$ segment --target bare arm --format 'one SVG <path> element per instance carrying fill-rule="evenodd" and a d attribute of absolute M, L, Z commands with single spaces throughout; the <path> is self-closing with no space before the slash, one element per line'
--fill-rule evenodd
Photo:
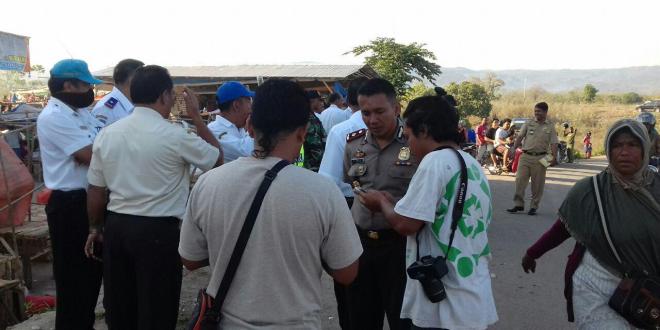
<path fill-rule="evenodd" d="M 73 153 L 73 156 L 76 162 L 82 165 L 84 165 L 89 166 L 92 156 L 92 145 L 88 145 Z"/>
<path fill-rule="evenodd" d="M 90 184 L 88 187 L 87 196 L 87 207 L 89 222 L 90 229 L 94 229 L 99 230 L 103 227 L 106 208 L 107 202 L 107 189 L 104 187 L 95 186 Z"/>
<path fill-rule="evenodd" d="M 220 153 L 217 161 L 215 165 L 216 167 L 222 165 L 224 158 L 223 151 L 217 139 L 204 123 L 201 117 L 198 106 L 199 104 L 197 98 L 194 93 L 190 89 L 186 88 L 184 91 L 184 98 L 186 103 L 186 107 L 187 113 L 191 119 L 196 129 L 198 136 L 208 143 L 220 150 Z"/>
<path fill-rule="evenodd" d="M 355 279 L 357 275 L 358 271 L 359 263 L 359 259 L 348 266 L 344 268 L 336 270 L 332 270 L 328 273 L 333 277 L 333 279 L 337 282 L 345 286 L 351 284 Z"/>
<path fill-rule="evenodd" d="M 205 259 L 200 261 L 194 261 L 188 260 L 182 257 L 181 258 L 182 264 L 183 264 L 185 268 L 191 271 L 207 266 L 209 266 L 209 259 Z"/>

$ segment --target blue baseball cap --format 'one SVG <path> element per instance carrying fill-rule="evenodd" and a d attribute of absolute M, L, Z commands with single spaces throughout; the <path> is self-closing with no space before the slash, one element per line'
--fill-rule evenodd
<path fill-rule="evenodd" d="M 221 85 L 218 89 L 216 93 L 216 99 L 219 104 L 225 103 L 243 97 L 254 97 L 255 93 L 250 91 L 243 85 L 237 81 L 228 81 Z"/>
<path fill-rule="evenodd" d="M 68 78 L 77 79 L 84 82 L 91 84 L 100 84 L 104 81 L 95 78 L 91 73 L 88 68 L 87 63 L 81 60 L 73 59 L 66 59 L 60 61 L 56 63 L 50 71 L 50 76 L 56 78 Z"/>

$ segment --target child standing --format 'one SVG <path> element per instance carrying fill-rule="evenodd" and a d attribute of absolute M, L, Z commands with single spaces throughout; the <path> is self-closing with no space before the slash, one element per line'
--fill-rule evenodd
<path fill-rule="evenodd" d="M 588 131 L 583 141 L 584 146 L 585 156 L 586 159 L 590 159 L 591 157 L 592 150 L 591 135 L 592 134 L 591 131 Z"/>

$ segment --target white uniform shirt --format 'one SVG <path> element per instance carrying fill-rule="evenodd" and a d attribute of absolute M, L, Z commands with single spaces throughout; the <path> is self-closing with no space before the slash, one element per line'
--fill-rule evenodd
<path fill-rule="evenodd" d="M 349 119 L 351 115 L 350 111 L 343 110 L 333 104 L 323 111 L 320 116 L 321 121 L 325 132 L 329 132 L 334 126 L 340 123 Z"/>
<path fill-rule="evenodd" d="M 68 191 L 87 188 L 87 174 L 88 166 L 79 164 L 74 158 L 73 153 L 93 143 L 96 136 L 102 125 L 92 115 L 87 108 L 74 110 L 63 102 L 51 96 L 46 106 L 41 112 L 37 120 L 37 134 L 39 139 L 44 181 L 47 188 L 54 190 Z"/>
<path fill-rule="evenodd" d="M 93 109 L 92 113 L 105 127 L 129 115 L 133 110 L 134 106 L 131 102 L 120 90 L 115 87 L 114 86 L 112 91 L 97 102 Z"/>
<path fill-rule="evenodd" d="M 341 190 L 345 197 L 354 197 L 351 185 L 343 181 L 344 177 L 343 168 L 344 153 L 346 145 L 346 139 L 349 134 L 355 131 L 366 128 L 366 126 L 362 118 L 361 111 L 357 111 L 352 114 L 348 120 L 338 124 L 331 129 L 327 136 L 325 149 L 319 170 L 319 173 L 332 179 Z"/>
<path fill-rule="evenodd" d="M 246 157 L 251 155 L 254 149 L 254 140 L 252 139 L 244 128 L 239 128 L 235 125 L 223 117 L 218 115 L 215 120 L 208 125 L 209 129 L 218 140 L 224 152 L 224 163 L 227 163 L 241 157 Z"/>
<path fill-rule="evenodd" d="M 215 164 L 219 156 L 219 150 L 195 135 L 187 133 L 185 129 L 169 122 L 153 109 L 138 106 L 131 115 L 101 131 L 93 146 L 93 155 L 88 175 L 89 183 L 94 186 L 107 187 L 110 191 L 110 199 L 107 209 L 114 212 L 139 216 L 156 217 L 175 217 L 182 219 L 189 191 L 191 163 L 203 170 L 210 170 Z"/>

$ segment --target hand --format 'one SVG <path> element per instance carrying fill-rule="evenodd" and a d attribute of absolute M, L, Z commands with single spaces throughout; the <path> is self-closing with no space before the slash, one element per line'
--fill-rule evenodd
<path fill-rule="evenodd" d="M 192 118 L 197 117 L 201 117 L 199 110 L 199 103 L 197 98 L 194 92 L 187 87 L 184 87 L 183 95 L 186 105 L 187 114 Z"/>
<path fill-rule="evenodd" d="M 529 273 L 530 271 L 533 273 L 535 273 L 536 263 L 536 261 L 531 257 L 526 254 L 522 259 L 522 266 L 525 273 Z"/>
<path fill-rule="evenodd" d="M 100 259 L 95 256 L 94 255 L 94 244 L 95 242 L 102 243 L 103 241 L 103 236 L 99 231 L 95 230 L 91 230 L 89 235 L 88 236 L 84 249 L 85 255 L 89 258 L 95 259 L 100 261 Z"/>
<path fill-rule="evenodd" d="M 388 200 L 386 196 L 383 192 L 374 190 L 363 192 L 358 193 L 358 198 L 360 202 L 372 212 L 381 212 L 381 200 Z"/>

